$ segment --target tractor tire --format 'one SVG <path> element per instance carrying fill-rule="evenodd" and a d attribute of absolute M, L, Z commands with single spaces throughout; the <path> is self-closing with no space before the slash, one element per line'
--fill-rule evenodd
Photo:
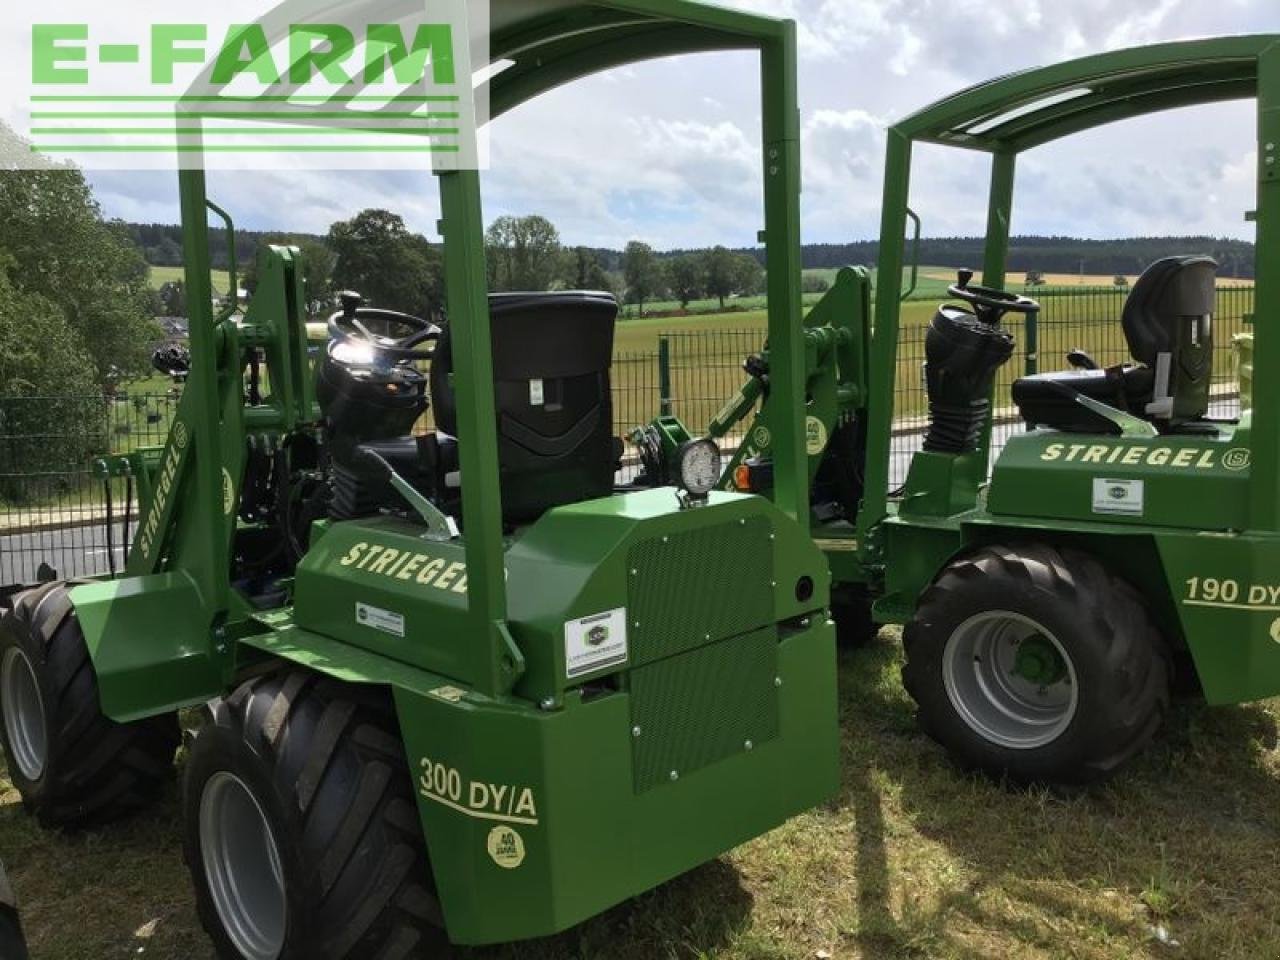
<path fill-rule="evenodd" d="M 921 727 L 964 765 L 1021 783 L 1081 785 L 1108 777 L 1150 741 L 1167 711 L 1170 698 L 1170 662 L 1166 647 L 1136 591 L 1087 554 L 1043 545 L 989 546 L 948 565 L 921 597 L 915 617 L 903 632 L 906 659 L 902 674 L 905 687 L 916 702 Z"/>
<path fill-rule="evenodd" d="M 252 679 L 212 707 L 212 716 L 192 743 L 184 781 L 184 854 L 195 887 L 197 911 L 221 958 L 238 960 L 333 960 L 435 956 L 444 944 L 441 920 L 409 770 L 390 699 L 377 689 L 343 684 L 311 672 L 294 670 Z"/>
<path fill-rule="evenodd" d="M 173 759 L 180 739 L 176 713 L 119 724 L 102 714 L 94 669 L 69 593 L 72 584 L 54 582 L 21 593 L 0 622 L 0 737 L 8 762 L 8 772 L 26 807 L 46 827 L 78 828 L 99 825 L 134 813 L 154 801 L 174 775 Z"/>
<path fill-rule="evenodd" d="M 831 616 L 835 624 L 838 648 L 862 648 L 873 642 L 880 632 L 881 625 L 875 622 L 872 613 L 872 601 L 863 588 L 852 586 L 832 587 L 830 603 Z"/>
<path fill-rule="evenodd" d="M 29 956 L 19 917 L 17 902 L 4 870 L 3 864 L 0 864 L 0 957 L 4 960 L 28 960 Z"/>

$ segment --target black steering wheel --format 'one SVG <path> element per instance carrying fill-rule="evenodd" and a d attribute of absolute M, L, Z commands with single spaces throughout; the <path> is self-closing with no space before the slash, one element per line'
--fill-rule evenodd
<path fill-rule="evenodd" d="M 960 270 L 958 274 L 958 282 L 948 288 L 948 295 L 973 305 L 981 319 L 994 323 L 1005 313 L 1016 313 L 1027 314 L 1038 312 L 1041 308 L 1037 300 L 1010 292 L 989 287 L 969 285 L 974 273 L 969 270 Z"/>
<path fill-rule="evenodd" d="M 376 353 L 393 360 L 428 360 L 434 355 L 434 344 L 441 335 L 441 327 L 424 319 L 398 311 L 360 306 L 364 298 L 352 292 L 345 292 L 339 295 L 344 309 L 331 315 L 327 324 L 329 336 L 335 343 L 355 343 L 369 346 Z"/>

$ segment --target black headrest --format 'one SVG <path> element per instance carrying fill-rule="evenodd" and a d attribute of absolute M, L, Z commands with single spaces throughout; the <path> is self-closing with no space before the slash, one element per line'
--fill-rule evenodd
<path fill-rule="evenodd" d="M 615 323 L 619 307 L 611 293 L 590 291 L 493 293 L 489 297 L 493 374 L 495 382 L 541 379 L 554 380 L 608 371 L 611 366 Z M 451 327 L 446 325 L 436 348 L 429 377 L 437 424 L 448 433 L 456 433 L 456 412 L 448 376 L 452 369 Z"/>
<path fill-rule="evenodd" d="M 1216 311 L 1216 261 L 1204 254 L 1163 258 L 1152 263 L 1137 280 L 1125 303 L 1122 322 L 1129 349 L 1135 360 L 1148 365 L 1155 365 L 1159 353 L 1174 353 L 1178 343 L 1178 322 L 1184 318 L 1209 316 Z"/>

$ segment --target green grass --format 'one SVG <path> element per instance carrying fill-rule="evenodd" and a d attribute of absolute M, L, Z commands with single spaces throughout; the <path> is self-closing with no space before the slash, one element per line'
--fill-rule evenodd
<path fill-rule="evenodd" d="M 1152 747 L 1110 784 L 1070 797 L 1008 788 L 959 772 L 915 726 L 910 703 L 897 678 L 900 653 L 890 634 L 870 648 L 841 654 L 842 784 L 833 800 L 720 859 L 558 937 L 510 947 L 456 952 L 469 960 L 812 960 L 816 957 L 886 960 L 1070 957 L 1264 958 L 1280 956 L 1280 879 L 1275 848 L 1280 829 L 1280 700 L 1240 707 L 1178 706 Z M 0 778 L 0 848 L 19 894 L 35 960 L 142 956 L 210 960 L 214 956 L 195 919 L 182 859 L 176 787 L 150 814 L 99 833 L 69 836 L 39 832 Z M 1174 949 L 1152 940 L 1157 924 L 1182 945 Z"/>
<path fill-rule="evenodd" d="M 184 268 L 180 266 L 175 267 L 161 266 L 150 266 L 150 281 L 151 287 L 158 290 L 164 283 L 185 280 Z M 228 293 L 230 283 L 228 271 L 215 269 L 210 272 L 212 285 L 216 296 Z"/>

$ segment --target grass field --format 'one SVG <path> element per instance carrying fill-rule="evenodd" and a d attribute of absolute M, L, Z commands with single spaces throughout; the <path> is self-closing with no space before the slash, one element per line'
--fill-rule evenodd
<path fill-rule="evenodd" d="M 150 283 L 153 288 L 158 290 L 165 283 L 175 281 L 181 281 L 185 279 L 183 267 L 150 266 Z M 215 295 L 225 295 L 229 289 L 229 273 L 224 270 L 211 270 L 211 282 L 214 289 Z"/>
<path fill-rule="evenodd" d="M 1280 752 L 1277 748 L 1280 701 L 1233 708 L 1178 707 L 1153 747 L 1111 784 L 1069 797 L 1011 789 L 959 772 L 915 727 L 910 703 L 899 683 L 897 642 L 891 634 L 868 649 L 841 654 L 842 786 L 832 801 L 678 880 L 555 938 L 511 947 L 455 952 L 468 960 L 806 960 L 829 957 L 856 960 L 1185 957 L 1251 960 L 1280 957 Z M 176 787 L 151 814 L 99 833 L 69 836 L 39 832 L 0 777 L 0 849 L 18 890 L 35 960 L 103 960 L 139 956 L 171 960 L 212 960 L 212 952 L 194 917 L 182 855 Z"/>

